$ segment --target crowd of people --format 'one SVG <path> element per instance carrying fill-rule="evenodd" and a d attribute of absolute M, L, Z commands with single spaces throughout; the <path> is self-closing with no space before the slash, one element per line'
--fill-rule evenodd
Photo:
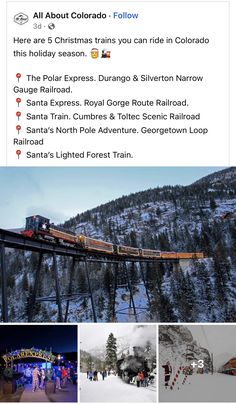
<path fill-rule="evenodd" d="M 106 377 L 110 375 L 110 372 L 106 370 L 103 370 L 99 372 L 97 370 L 93 371 L 87 371 L 87 378 L 91 381 L 98 381 L 98 378 L 100 372 L 100 374 L 103 381 L 104 381 Z"/>
<path fill-rule="evenodd" d="M 34 365 L 27 365 L 21 370 L 22 376 L 21 378 L 24 384 L 32 384 L 32 391 L 34 392 L 40 389 L 45 389 L 46 382 L 52 380 L 55 384 L 55 388 L 59 390 L 66 387 L 68 380 L 74 384 L 76 383 L 76 370 L 72 367 L 59 366 L 55 366 L 45 369 L 36 364 Z"/>
<path fill-rule="evenodd" d="M 153 383 L 154 376 L 153 376 L 145 370 L 141 370 L 132 378 L 130 378 L 130 383 L 134 384 L 138 387 L 147 387 L 152 383 Z M 111 375 L 111 374 L 116 376 L 118 374 L 114 371 L 110 371 L 104 370 L 100 371 L 94 370 L 96 371 L 87 371 L 87 379 L 89 379 L 92 383 L 92 381 L 105 380 L 105 378 Z"/>
<path fill-rule="evenodd" d="M 149 374 L 144 370 L 138 372 L 134 379 L 135 379 L 134 382 L 136 383 L 137 387 L 148 387 L 149 383 L 150 385 L 150 381 Z"/>

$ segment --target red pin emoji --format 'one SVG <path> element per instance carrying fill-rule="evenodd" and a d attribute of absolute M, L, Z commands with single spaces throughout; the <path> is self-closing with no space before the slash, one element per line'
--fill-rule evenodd
<path fill-rule="evenodd" d="M 21 113 L 22 112 L 18 111 L 16 113 L 17 118 L 18 116 L 18 122 L 21 115 Z"/>
<path fill-rule="evenodd" d="M 16 150 L 16 155 L 17 153 L 18 159 L 19 159 L 21 152 L 21 150 Z"/>
<path fill-rule="evenodd" d="M 21 98 L 16 98 L 16 102 L 17 102 L 19 108 L 19 104 L 21 103 Z"/>
<path fill-rule="evenodd" d="M 18 125 L 17 124 L 16 129 L 18 131 L 18 135 L 20 130 L 21 130 L 21 126 L 19 125 Z"/>
<path fill-rule="evenodd" d="M 18 80 L 18 84 L 19 82 L 20 77 L 21 79 L 21 74 L 19 73 L 17 73 L 16 76 Z"/>

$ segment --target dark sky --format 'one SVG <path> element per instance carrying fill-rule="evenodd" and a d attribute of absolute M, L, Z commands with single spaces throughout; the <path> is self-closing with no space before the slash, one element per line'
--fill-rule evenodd
<path fill-rule="evenodd" d="M 14 325 L 0 325 L 0 352 L 4 352 L 16 349 L 34 347 L 43 349 L 47 348 L 49 350 L 51 347 L 53 352 L 61 353 L 70 352 L 77 352 L 77 326 L 63 325 Z"/>

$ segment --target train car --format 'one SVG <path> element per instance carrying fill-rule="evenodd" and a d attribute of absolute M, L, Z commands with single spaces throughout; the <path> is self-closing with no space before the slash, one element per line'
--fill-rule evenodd
<path fill-rule="evenodd" d="M 76 237 L 75 233 L 65 229 L 61 228 L 50 223 L 50 219 L 44 217 L 39 215 L 35 215 L 26 218 L 26 222 L 25 229 L 20 233 L 25 236 L 33 238 L 41 238 L 46 239 L 66 242 L 72 244 L 76 244 Z"/>
<path fill-rule="evenodd" d="M 222 373 L 223 373 L 231 375 L 236 376 L 236 358 L 231 358 L 224 366 L 223 364 Z"/>
<path fill-rule="evenodd" d="M 117 248 L 117 253 L 118 255 L 131 256 L 138 256 L 140 255 L 139 248 L 132 247 L 120 245 L 118 245 Z"/>
<path fill-rule="evenodd" d="M 161 257 L 161 252 L 157 250 L 145 249 L 140 249 L 140 256 L 147 258 L 157 258 Z"/>
<path fill-rule="evenodd" d="M 49 228 L 49 231 L 50 235 L 59 241 L 74 244 L 76 243 L 76 234 L 71 231 L 62 228 L 51 224 Z"/>
<path fill-rule="evenodd" d="M 168 252 L 164 251 L 166 252 L 161 252 L 161 258 L 166 259 L 187 259 L 200 259 L 204 258 L 204 253 L 198 253 L 200 252 L 192 253 L 194 252 L 189 253 L 175 252 Z"/>
<path fill-rule="evenodd" d="M 160 257 L 164 259 L 169 259 L 167 258 L 172 259 L 177 259 L 178 257 L 177 258 L 177 253 L 175 252 L 169 252 L 163 251 L 165 252 L 161 252 Z"/>
<path fill-rule="evenodd" d="M 111 243 L 100 240 L 95 239 L 88 237 L 85 236 L 81 234 L 78 234 L 76 237 L 76 243 L 82 247 L 90 251 L 98 251 L 108 253 L 114 253 L 114 245 Z"/>
<path fill-rule="evenodd" d="M 197 259 L 195 258 L 199 259 L 204 258 L 204 254 L 202 253 L 196 253 L 190 252 L 192 253 L 177 253 L 177 258 L 182 259 Z"/>

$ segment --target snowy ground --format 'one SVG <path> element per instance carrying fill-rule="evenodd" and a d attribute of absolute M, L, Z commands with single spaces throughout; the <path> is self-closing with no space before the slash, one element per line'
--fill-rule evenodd
<path fill-rule="evenodd" d="M 236 377 L 222 374 L 216 374 L 212 375 L 208 374 L 200 375 L 201 374 L 196 374 L 188 377 L 186 384 L 182 385 L 182 378 L 180 384 L 175 386 L 173 390 L 168 389 L 167 391 L 163 385 L 160 387 L 159 398 L 160 402 L 227 402 L 236 402 Z"/>
<path fill-rule="evenodd" d="M 120 379 L 120 377 L 112 375 L 107 377 L 104 381 L 102 380 L 100 374 L 98 382 L 89 381 L 86 374 L 80 374 L 80 381 L 81 391 L 80 398 L 81 402 L 124 402 L 122 403 L 131 402 L 157 402 L 157 395 L 154 387 L 153 386 L 146 388 L 142 387 L 138 388 L 135 385 L 127 384 Z"/>

